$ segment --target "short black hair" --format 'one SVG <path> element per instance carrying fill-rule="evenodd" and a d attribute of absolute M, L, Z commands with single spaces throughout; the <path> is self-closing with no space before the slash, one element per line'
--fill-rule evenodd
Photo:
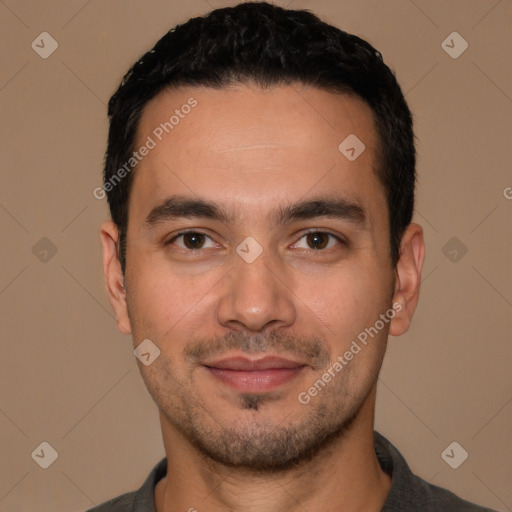
<path fill-rule="evenodd" d="M 385 189 L 389 214 L 391 261 L 394 269 L 400 256 L 401 239 L 412 218 L 416 177 L 415 166 L 416 157 L 411 114 L 394 74 L 384 62 L 380 53 L 366 41 L 322 21 L 310 11 L 285 9 L 266 2 L 250 2 L 231 7 L 217 9 L 204 16 L 192 18 L 170 30 L 146 53 L 128 71 L 107 106 L 110 123 L 104 170 L 104 184 L 108 183 L 133 154 L 138 125 L 144 108 L 148 102 L 164 89 L 182 86 L 204 86 L 220 89 L 236 83 L 254 83 L 264 88 L 299 83 L 335 93 L 353 94 L 365 101 L 372 109 L 378 136 L 377 175 Z M 113 186 L 106 187 L 111 216 L 119 231 L 119 257 L 124 275 L 126 266 L 126 236 L 128 221 L 128 206 L 133 173 L 129 172 Z"/>

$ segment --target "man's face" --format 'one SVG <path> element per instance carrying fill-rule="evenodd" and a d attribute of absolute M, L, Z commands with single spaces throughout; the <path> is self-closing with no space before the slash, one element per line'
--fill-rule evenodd
<path fill-rule="evenodd" d="M 281 467 L 315 452 L 327 438 L 343 432 L 352 422 L 374 388 L 386 346 L 389 322 L 368 340 L 352 358 L 334 369 L 333 363 L 350 350 L 353 340 L 391 308 L 395 277 L 390 260 L 388 213 L 384 190 L 375 173 L 377 137 L 370 108 L 359 99 L 298 85 L 263 90 L 255 86 L 240 85 L 226 89 L 184 88 L 159 94 L 143 111 L 135 148 L 146 144 L 149 136 L 156 144 L 135 168 L 130 198 L 127 238 L 126 296 L 127 316 L 118 305 L 118 322 L 124 332 L 132 332 L 135 346 L 149 338 L 161 352 L 149 366 L 138 363 L 144 380 L 168 427 L 211 458 L 229 464 L 264 469 Z M 206 201 L 227 215 L 223 220 L 212 215 L 212 209 L 195 207 L 195 216 L 179 211 L 169 199 L 178 196 L 183 200 Z M 352 133 L 366 146 L 354 161 L 359 146 L 337 147 Z M 316 395 L 307 391 L 330 369 L 331 378 Z M 179 119 L 167 133 L 160 127 L 179 109 Z M 293 205 L 320 201 L 296 210 Z M 321 202 L 330 201 L 330 215 Z"/>

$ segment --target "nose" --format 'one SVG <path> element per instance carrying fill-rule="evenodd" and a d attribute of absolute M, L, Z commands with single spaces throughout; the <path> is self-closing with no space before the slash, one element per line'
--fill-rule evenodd
<path fill-rule="evenodd" d="M 291 326 L 296 320 L 296 310 L 292 288 L 292 283 L 287 282 L 286 270 L 281 267 L 278 262 L 272 262 L 265 251 L 255 260 L 249 263 L 236 254 L 233 269 L 223 280 L 217 313 L 218 320 L 221 325 L 237 330 L 243 329 L 253 332 L 260 332 L 270 328 L 275 329 Z"/>

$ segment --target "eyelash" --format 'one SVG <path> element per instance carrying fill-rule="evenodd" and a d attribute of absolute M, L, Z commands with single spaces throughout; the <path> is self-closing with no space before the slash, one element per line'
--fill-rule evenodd
<path fill-rule="evenodd" d="M 312 234 L 321 234 L 328 235 L 333 238 L 337 240 L 342 246 L 347 246 L 348 244 L 345 240 L 338 236 L 332 233 L 325 231 L 321 231 L 317 229 L 313 229 L 302 234 L 302 236 L 298 239 L 300 240 L 306 236 Z M 165 246 L 170 245 L 178 238 L 187 234 L 199 234 L 211 239 L 213 241 L 209 235 L 202 231 L 193 229 L 194 230 L 187 230 L 179 232 L 170 239 L 164 243 Z M 200 252 L 202 248 L 197 249 L 193 249 L 183 248 L 180 247 L 179 249 L 184 252 Z M 332 248 L 326 249 L 309 249 L 310 251 L 321 252 L 325 252 Z"/>

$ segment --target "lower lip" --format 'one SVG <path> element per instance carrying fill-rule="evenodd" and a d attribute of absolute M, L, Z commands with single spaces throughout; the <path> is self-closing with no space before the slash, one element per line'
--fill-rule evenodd
<path fill-rule="evenodd" d="M 270 391 L 288 382 L 299 374 L 305 367 L 267 369 L 251 371 L 245 371 L 222 369 L 205 367 L 213 376 L 225 384 L 239 391 L 245 392 L 258 393 Z"/>

